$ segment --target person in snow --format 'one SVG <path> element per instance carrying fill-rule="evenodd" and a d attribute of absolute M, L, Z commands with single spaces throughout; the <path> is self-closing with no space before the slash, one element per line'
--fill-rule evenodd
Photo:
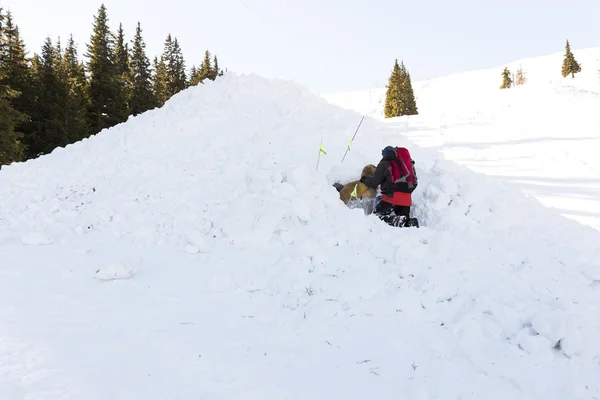
<path fill-rule="evenodd" d="M 372 177 L 366 176 L 362 176 L 360 181 L 367 186 L 375 189 L 380 185 L 382 195 L 381 200 L 377 205 L 374 212 L 381 220 L 392 226 L 401 227 L 418 226 L 418 219 L 409 217 L 412 204 L 412 191 L 416 188 L 417 180 L 414 166 L 414 162 L 411 158 L 409 152 L 404 148 L 397 148 L 390 146 L 386 146 L 382 151 L 382 158 L 376 168 L 375 173 Z"/>

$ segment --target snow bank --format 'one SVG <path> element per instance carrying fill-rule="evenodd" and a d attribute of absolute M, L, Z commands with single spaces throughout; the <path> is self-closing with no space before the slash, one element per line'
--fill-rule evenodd
<path fill-rule="evenodd" d="M 6 255 L 0 273 L 0 311 L 0 337 L 25 346 L 15 357 L 2 357 L 12 350 L 0 344 L 0 369 L 14 371 L 0 383 L 0 393 L 36 393 L 39 398 L 126 398 L 361 398 L 585 399 L 600 395 L 599 300 L 600 265 L 599 232 L 566 219 L 508 187 L 415 146 L 387 126 L 368 118 L 344 163 L 339 163 L 361 116 L 334 106 L 289 82 L 229 74 L 219 80 L 177 94 L 165 106 L 37 160 L 4 168 L 0 173 L 0 249 Z M 395 229 L 342 204 L 332 183 L 356 178 L 365 164 L 378 162 L 381 148 L 388 144 L 410 145 L 420 177 L 413 214 L 421 220 L 421 229 Z M 17 367 L 37 346 L 51 350 L 33 370 L 45 378 L 22 380 L 28 371 Z M 30 232 L 42 232 L 53 240 L 45 246 L 22 246 Z M 50 382 L 74 381 L 58 392 Z M 316 166 L 321 139 L 327 152 Z M 97 281 L 124 277 L 115 285 Z"/>

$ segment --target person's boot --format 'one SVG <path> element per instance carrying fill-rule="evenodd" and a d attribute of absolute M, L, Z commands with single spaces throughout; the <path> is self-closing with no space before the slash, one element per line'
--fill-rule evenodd
<path fill-rule="evenodd" d="M 417 218 L 408 218 L 405 223 L 404 226 L 407 227 L 414 227 L 419 228 L 419 223 Z"/>
<path fill-rule="evenodd" d="M 403 227 L 407 221 L 405 216 L 395 216 L 391 221 L 390 225 L 396 227 Z"/>

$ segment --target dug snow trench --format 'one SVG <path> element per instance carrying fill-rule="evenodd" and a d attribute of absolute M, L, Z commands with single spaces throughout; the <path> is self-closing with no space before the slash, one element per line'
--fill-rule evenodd
<path fill-rule="evenodd" d="M 361 115 L 332 106 L 294 83 L 228 74 L 219 80 L 178 93 L 164 106 L 39 159 L 2 168 L 0 176 L 0 399 L 399 399 L 589 399 L 600 397 L 600 313 L 599 232 L 567 219 L 495 181 L 438 158 L 438 154 L 415 146 L 384 125 L 368 118 L 344 163 L 339 163 Z M 381 148 L 386 144 L 409 145 L 421 179 L 414 198 L 413 214 L 420 219 L 421 229 L 395 229 L 340 202 L 332 183 L 356 178 L 365 164 L 378 162 Z M 316 166 L 321 139 L 327 152 Z"/>

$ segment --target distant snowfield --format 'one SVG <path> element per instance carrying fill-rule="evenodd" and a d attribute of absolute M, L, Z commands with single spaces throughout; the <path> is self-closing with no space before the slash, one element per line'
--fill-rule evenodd
<path fill-rule="evenodd" d="M 509 399 L 572 400 L 600 398 L 600 232 L 570 220 L 492 178 L 479 175 L 399 136 L 404 120 L 382 123 L 368 117 L 344 163 L 339 163 L 361 115 L 334 106 L 292 83 L 228 74 L 221 79 L 177 94 L 165 106 L 44 157 L 0 170 L 0 399 L 4 400 L 325 399 Z M 345 207 L 331 183 L 358 178 L 363 165 L 378 162 L 381 148 L 389 143 L 410 146 L 420 177 L 413 212 L 421 221 L 421 229 L 393 229 L 359 210 Z M 448 115 L 442 124 L 452 128 L 461 121 L 474 135 L 478 125 Z M 316 164 L 321 139 L 327 152 Z M 411 119 L 408 130 L 427 124 Z M 556 126 L 558 119 L 548 114 L 547 126 Z"/>
<path fill-rule="evenodd" d="M 563 215 L 595 228 L 600 229 L 600 134 L 600 49 L 574 50 L 575 57 L 582 65 L 582 72 L 564 80 L 560 74 L 563 53 L 513 62 L 506 65 L 513 73 L 522 65 L 528 80 L 527 84 L 503 91 L 499 90 L 503 66 L 489 70 L 468 72 L 428 81 L 414 83 L 420 115 L 416 117 L 400 118 L 385 121 L 389 126 L 419 145 L 438 150 L 447 158 L 482 173 L 498 177 L 540 200 L 544 205 L 554 208 Z M 323 95 L 333 103 L 383 120 L 384 88 L 367 91 Z"/>

